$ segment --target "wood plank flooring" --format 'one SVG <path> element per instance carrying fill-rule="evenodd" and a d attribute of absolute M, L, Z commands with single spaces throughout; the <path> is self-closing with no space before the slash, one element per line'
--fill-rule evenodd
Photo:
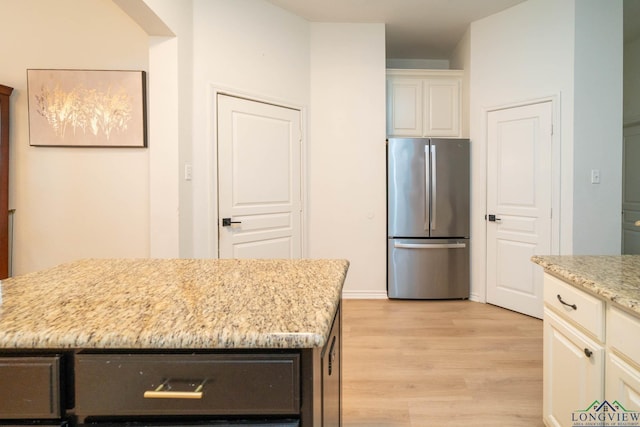
<path fill-rule="evenodd" d="M 343 426 L 348 427 L 487 426 L 542 427 L 542 321 L 490 305 L 466 301 L 348 300 L 343 300 Z"/>

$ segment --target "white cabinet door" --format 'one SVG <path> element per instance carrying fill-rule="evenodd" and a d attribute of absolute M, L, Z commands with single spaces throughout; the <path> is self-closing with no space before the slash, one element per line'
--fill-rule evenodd
<path fill-rule="evenodd" d="M 460 79 L 429 79 L 424 81 L 424 99 L 426 104 L 424 109 L 425 113 L 424 131 L 425 135 L 431 136 L 448 137 L 460 137 L 460 89 L 461 83 Z"/>
<path fill-rule="evenodd" d="M 640 125 L 624 128 L 624 137 L 623 174 L 622 209 L 623 213 L 622 220 L 622 254 L 640 254 L 640 227 L 635 225 L 636 221 L 640 220 L 640 170 L 637 166 L 640 162 Z"/>
<path fill-rule="evenodd" d="M 620 404 L 627 411 L 640 412 L 640 344 L 637 339 L 640 334 L 640 319 L 616 307 L 609 305 L 607 312 L 606 325 L 607 354 L 605 388 L 607 402 Z"/>
<path fill-rule="evenodd" d="M 461 137 L 461 115 L 462 73 L 458 70 L 387 70 L 387 135 L 403 137 Z"/>
<path fill-rule="evenodd" d="M 408 78 L 395 78 L 388 79 L 387 88 L 387 134 L 395 136 L 411 136 L 418 137 L 423 136 L 423 83 L 422 79 Z"/>
<path fill-rule="evenodd" d="M 640 372 L 634 367 L 626 362 L 615 354 L 608 352 L 606 368 L 606 383 L 605 396 L 610 403 L 616 402 L 623 406 L 625 411 L 640 411 Z"/>
<path fill-rule="evenodd" d="M 602 402 L 604 390 L 604 348 L 586 336 L 545 307 L 544 312 L 544 362 L 543 375 L 544 379 L 543 414 L 545 422 L 548 426 L 561 427 L 573 427 L 572 417 L 574 412 L 588 408 L 596 400 Z"/>

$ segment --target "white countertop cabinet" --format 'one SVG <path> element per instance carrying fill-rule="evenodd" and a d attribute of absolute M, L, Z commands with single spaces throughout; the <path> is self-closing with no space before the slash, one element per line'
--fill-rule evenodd
<path fill-rule="evenodd" d="M 392 137 L 461 137 L 461 106 L 462 84 L 462 70 L 421 70 L 387 69 L 387 136 Z"/>
<path fill-rule="evenodd" d="M 613 397 L 628 410 L 640 410 L 640 319 L 633 316 L 613 306 L 609 306 L 607 312 L 607 353 L 605 369 L 605 396 Z"/>
<path fill-rule="evenodd" d="M 584 300 L 588 300 L 593 297 L 575 289 L 573 293 L 569 294 L 557 284 L 565 285 L 554 277 L 545 274 L 544 342 L 543 369 L 543 411 L 545 424 L 550 427 L 573 426 L 572 415 L 574 411 L 586 408 L 595 400 L 603 401 L 604 371 L 604 345 L 594 334 L 577 321 L 573 313 L 581 313 L 576 317 L 595 318 L 604 316 L 601 307 L 583 304 Z M 557 296 L 561 296 L 567 305 L 561 303 Z M 550 287 L 555 292 L 549 292 Z"/>
<path fill-rule="evenodd" d="M 549 256 L 545 257 L 533 257 L 533 261 L 545 268 L 544 283 L 544 298 L 543 417 L 545 425 L 551 427 L 585 425 L 639 425 L 640 411 L 640 292 L 640 257 L 622 256 Z"/>

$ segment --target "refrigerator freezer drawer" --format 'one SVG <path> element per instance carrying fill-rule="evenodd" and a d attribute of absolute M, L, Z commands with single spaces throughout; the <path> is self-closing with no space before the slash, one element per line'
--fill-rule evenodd
<path fill-rule="evenodd" d="M 470 272 L 469 267 L 469 239 L 388 239 L 388 273 L 387 286 L 389 298 L 406 299 L 460 299 L 469 297 Z"/>

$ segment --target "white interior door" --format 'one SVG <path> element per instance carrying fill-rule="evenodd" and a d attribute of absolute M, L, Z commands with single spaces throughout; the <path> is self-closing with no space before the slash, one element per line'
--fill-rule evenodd
<path fill-rule="evenodd" d="M 623 193 L 622 242 L 623 246 L 622 251 L 623 254 L 640 254 L 640 226 L 636 226 L 635 223 L 640 220 L 640 168 L 637 166 L 640 165 L 640 125 L 624 128 L 624 152 L 623 175 Z"/>
<path fill-rule="evenodd" d="M 301 197 L 301 113 L 297 110 L 220 94 L 217 98 L 218 114 L 218 214 L 219 258 L 300 258 L 302 254 Z"/>
<path fill-rule="evenodd" d="M 487 302 L 539 318 L 543 316 L 542 281 L 542 272 L 529 260 L 533 254 L 551 254 L 551 168 L 552 108 L 551 101 L 493 111 L 488 114 L 487 205 Z"/>

